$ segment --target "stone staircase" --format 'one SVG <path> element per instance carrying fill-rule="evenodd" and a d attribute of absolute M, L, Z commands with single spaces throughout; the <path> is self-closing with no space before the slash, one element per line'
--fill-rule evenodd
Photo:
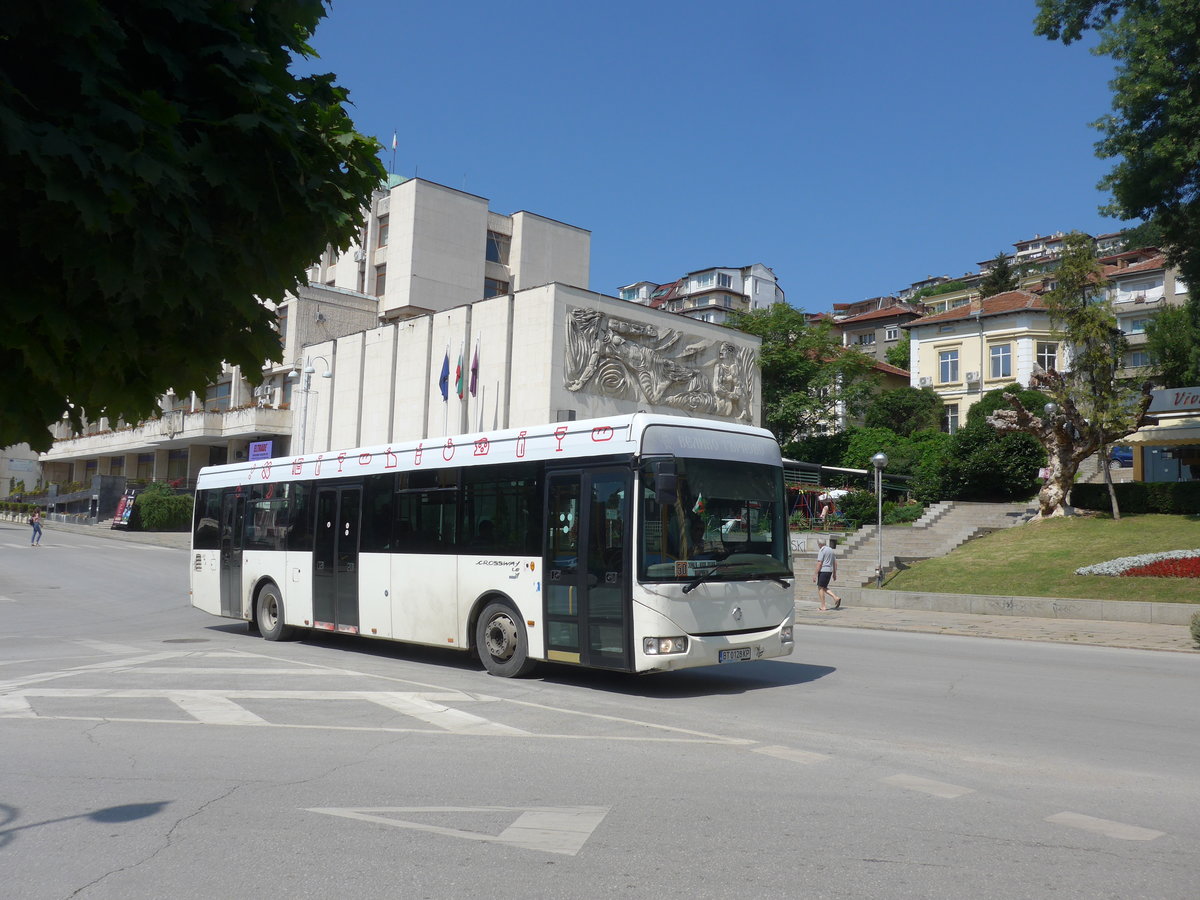
<path fill-rule="evenodd" d="M 1025 523 L 1037 513 L 1036 504 L 1025 504 L 946 501 L 931 505 L 922 516 L 911 525 L 883 526 L 883 575 L 919 560 L 943 556 L 969 540 L 994 531 Z M 873 524 L 863 526 L 835 549 L 838 559 L 838 582 L 845 585 L 857 586 L 875 582 L 878 557 L 877 528 Z M 802 573 L 806 563 L 800 560 L 815 560 L 815 552 L 798 553 L 799 560 L 794 565 Z"/>

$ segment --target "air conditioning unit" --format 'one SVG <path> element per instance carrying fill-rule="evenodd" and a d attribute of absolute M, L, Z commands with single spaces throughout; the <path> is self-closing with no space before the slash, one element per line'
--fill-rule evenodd
<path fill-rule="evenodd" d="M 966 381 L 969 383 L 976 383 L 980 381 L 980 372 L 967 372 L 966 375 Z"/>
<path fill-rule="evenodd" d="M 920 387 L 930 387 L 933 385 L 933 381 L 932 377 L 926 376 L 919 378 L 919 383 L 918 381 Z"/>

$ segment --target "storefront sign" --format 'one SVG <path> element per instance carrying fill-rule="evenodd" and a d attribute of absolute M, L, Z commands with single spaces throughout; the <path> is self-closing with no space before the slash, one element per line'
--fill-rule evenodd
<path fill-rule="evenodd" d="M 273 440 L 253 442 L 249 443 L 249 460 L 254 460 L 271 459 L 273 452 Z"/>

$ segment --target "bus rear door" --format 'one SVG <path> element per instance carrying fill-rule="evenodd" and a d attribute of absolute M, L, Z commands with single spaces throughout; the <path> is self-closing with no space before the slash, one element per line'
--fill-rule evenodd
<path fill-rule="evenodd" d="M 350 633 L 359 633 L 359 568 L 358 563 L 362 488 L 355 486 L 319 488 L 317 494 L 317 513 L 313 560 L 313 607 L 314 625 L 319 628 Z"/>

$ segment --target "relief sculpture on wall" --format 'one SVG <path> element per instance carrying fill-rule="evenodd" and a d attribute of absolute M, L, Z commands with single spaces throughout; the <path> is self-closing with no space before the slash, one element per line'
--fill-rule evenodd
<path fill-rule="evenodd" d="M 690 342 L 679 331 L 607 315 L 594 309 L 577 308 L 570 311 L 567 321 L 565 388 L 575 393 L 587 387 L 591 392 L 608 397 L 638 401 L 750 423 L 753 417 L 753 392 L 757 374 L 755 351 L 749 347 L 740 348 L 730 341 L 694 340 Z"/>

